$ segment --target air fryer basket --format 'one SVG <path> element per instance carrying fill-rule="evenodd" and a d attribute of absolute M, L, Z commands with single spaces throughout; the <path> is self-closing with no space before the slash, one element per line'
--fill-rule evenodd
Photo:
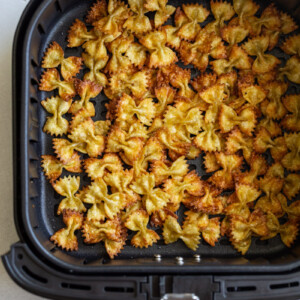
<path fill-rule="evenodd" d="M 51 94 L 38 91 L 38 83 L 42 70 L 40 66 L 44 51 L 52 41 L 57 41 L 65 50 L 66 55 L 80 55 L 80 49 L 66 48 L 66 38 L 69 27 L 76 18 L 83 20 L 88 8 L 91 4 L 91 0 L 46 0 L 42 1 L 32 0 L 26 9 L 19 24 L 15 37 L 13 58 L 14 136 L 14 154 L 15 222 L 22 243 L 13 246 L 11 253 L 4 257 L 4 261 L 10 273 L 16 273 L 18 268 L 22 268 L 21 257 L 30 265 L 36 264 L 37 270 L 42 269 L 50 274 L 55 269 L 67 274 L 76 274 L 72 280 L 79 281 L 88 278 L 91 282 L 103 274 L 135 275 L 156 274 L 184 274 L 241 273 L 248 274 L 252 273 L 285 272 L 294 270 L 300 266 L 300 238 L 290 250 L 282 244 L 279 237 L 264 241 L 254 238 L 247 254 L 244 258 L 235 251 L 226 238 L 221 238 L 214 248 L 202 241 L 197 252 L 190 251 L 181 241 L 166 246 L 162 240 L 150 248 L 141 250 L 131 247 L 129 242 L 115 260 L 109 260 L 102 244 L 90 245 L 84 244 L 80 234 L 78 232 L 79 248 L 77 252 L 68 253 L 56 247 L 49 239 L 54 232 L 64 226 L 62 218 L 57 216 L 56 212 L 60 199 L 44 176 L 40 164 L 40 155 L 53 153 L 51 137 L 42 132 L 46 114 L 39 102 Z M 285 10 L 300 21 L 300 6 L 296 9 L 297 1 L 277 1 L 279 9 Z M 105 105 L 108 100 L 102 92 L 95 100 L 96 115 L 94 119 L 105 119 Z M 202 175 L 202 157 L 190 162 L 191 169 L 195 169 Z M 284 60 L 288 57 L 275 48 L 271 53 Z M 291 83 L 289 92 L 300 93 L 300 88 Z M 86 175 L 81 175 L 81 186 L 90 182 Z M 184 1 L 170 0 L 169 3 L 179 7 Z M 215 287 L 211 277 L 207 276 L 207 286 Z M 164 277 L 165 293 L 168 292 L 168 279 Z M 270 1 L 260 1 L 262 10 Z M 207 6 L 209 1 L 198 1 Z M 129 285 L 125 289 L 132 291 Z M 145 282 L 149 283 L 149 277 Z M 37 273 L 29 270 L 33 274 Z"/>

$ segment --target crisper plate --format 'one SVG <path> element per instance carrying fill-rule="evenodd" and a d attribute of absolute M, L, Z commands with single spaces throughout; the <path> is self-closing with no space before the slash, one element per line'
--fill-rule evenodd
<path fill-rule="evenodd" d="M 278 267 L 285 262 L 287 268 L 300 264 L 300 258 L 297 263 L 299 239 L 295 244 L 291 251 L 285 247 L 278 236 L 272 239 L 264 241 L 254 238 L 246 256 L 242 257 L 231 245 L 227 238 L 223 237 L 212 247 L 202 240 L 196 252 L 189 249 L 180 241 L 173 244 L 165 245 L 163 239 L 147 249 L 137 249 L 130 245 L 130 239 L 134 233 L 130 235 L 122 252 L 113 260 L 109 260 L 103 244 L 88 245 L 84 244 L 80 232 L 76 233 L 79 243 L 79 251 L 67 252 L 55 246 L 49 239 L 54 232 L 65 226 L 61 216 L 57 216 L 56 211 L 62 197 L 57 194 L 44 176 L 41 166 L 40 156 L 44 154 L 54 154 L 52 147 L 52 136 L 45 134 L 42 130 L 47 114 L 40 104 L 41 101 L 55 94 L 51 92 L 42 92 L 38 90 L 38 82 L 43 71 L 40 66 L 44 52 L 52 41 L 58 42 L 65 51 L 66 56 L 81 54 L 81 48 L 68 48 L 66 39 L 69 28 L 76 18 L 83 20 L 90 5 L 91 0 L 65 0 L 53 1 L 49 0 L 40 2 L 31 18 L 27 20 L 27 28 L 19 28 L 15 39 L 14 52 L 14 91 L 15 103 L 14 107 L 15 141 L 15 169 L 16 179 L 15 186 L 15 216 L 20 236 L 42 257 L 62 268 L 71 268 L 78 272 L 178 272 L 178 266 L 175 262 L 175 257 L 192 258 L 194 254 L 199 254 L 202 258 L 200 263 L 188 259 L 182 268 L 190 272 L 224 272 L 231 271 L 257 272 Z M 104 105 L 109 101 L 102 91 L 93 101 L 96 111 L 95 120 L 105 119 L 106 110 Z M 191 170 L 195 168 L 199 175 L 206 175 L 202 165 L 202 157 L 189 162 Z M 90 178 L 84 173 L 80 173 L 81 187 L 90 183 Z M 271 53 L 284 60 L 287 56 L 275 48 Z M 300 88 L 295 85 L 290 84 L 289 93 L 300 93 Z M 175 6 L 182 5 L 182 1 L 172 0 L 168 2 Z M 162 261 L 153 260 L 155 254 L 161 254 Z M 204 6 L 208 6 L 208 1 L 200 1 Z M 197 76 L 199 72 L 193 71 L 191 76 Z M 279 259 L 283 254 L 286 260 Z M 62 176 L 69 174 L 64 171 Z"/>

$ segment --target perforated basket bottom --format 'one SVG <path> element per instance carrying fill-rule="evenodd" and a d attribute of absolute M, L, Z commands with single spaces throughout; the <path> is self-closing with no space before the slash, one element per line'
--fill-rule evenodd
<path fill-rule="evenodd" d="M 61 5 L 56 1 L 55 5 L 57 12 L 53 17 L 50 28 L 44 28 L 41 23 L 38 27 L 38 31 L 42 38 L 39 47 L 38 61 L 31 60 L 32 70 L 32 78 L 39 79 L 43 69 L 37 66 L 40 65 L 45 50 L 52 41 L 57 41 L 65 50 L 65 56 L 73 55 L 80 56 L 81 52 L 81 48 L 67 48 L 66 36 L 69 28 L 76 18 L 83 20 L 91 1 L 78 1 L 69 6 L 62 9 Z M 31 172 L 36 174 L 31 176 L 33 187 L 31 191 L 30 198 L 35 211 L 35 220 L 32 225 L 36 232 L 42 233 L 50 238 L 53 233 L 64 226 L 61 216 L 56 215 L 58 205 L 62 198 L 56 193 L 50 184 L 46 179 L 40 165 L 40 161 L 34 161 L 35 170 Z M 116 259 L 151 257 L 155 254 L 159 254 L 165 257 L 171 257 L 178 256 L 189 257 L 195 254 L 200 254 L 206 256 L 223 258 L 240 256 L 232 246 L 226 237 L 221 237 L 214 247 L 209 246 L 206 242 L 202 240 L 196 252 L 189 249 L 180 241 L 173 244 L 165 245 L 163 239 L 159 240 L 158 243 L 146 249 L 136 249 L 130 245 L 130 239 L 134 233 L 130 233 L 126 245 Z M 30 145 L 38 158 L 44 154 L 54 154 L 52 147 L 52 137 L 43 133 L 42 129 L 47 116 L 40 103 L 40 101 L 54 94 L 38 91 L 36 80 L 31 80 L 32 88 L 36 96 L 31 98 L 31 107 L 32 115 L 35 116 L 38 131 L 37 139 L 30 139 Z M 250 258 L 263 256 L 268 257 L 276 255 L 283 252 L 286 248 L 281 242 L 279 236 L 269 240 L 261 241 L 257 238 L 253 238 L 251 246 L 246 257 Z M 69 253 L 74 259 L 86 262 L 94 261 L 102 257 L 107 257 L 105 249 L 102 243 L 93 245 L 84 244 L 80 233 L 77 233 L 79 244 L 79 251 Z M 103 92 L 92 101 L 95 105 L 96 115 L 93 120 L 104 120 L 106 114 L 105 103 L 109 102 Z M 189 162 L 191 170 L 195 169 L 200 176 L 207 176 L 203 167 L 202 155 L 198 158 Z M 43 243 L 46 249 L 52 251 L 53 255 L 59 257 L 64 251 L 56 247 L 50 242 Z M 288 57 L 276 47 L 271 53 L 279 58 L 283 60 Z M 81 181 L 81 187 L 89 184 L 90 180 L 85 173 L 79 174 Z M 300 93 L 300 88 L 292 83 L 287 93 Z M 177 6 L 181 5 L 182 1 L 169 1 L 170 4 Z M 200 73 L 192 68 L 192 77 L 196 76 Z M 184 208 L 182 207 L 179 212 L 179 219 L 182 218 Z M 209 8 L 208 1 L 201 1 L 202 4 Z M 191 68 L 191 66 L 185 66 L 180 63 L 180 67 Z M 80 79 L 85 70 L 81 70 Z M 212 20 L 211 16 L 207 21 L 208 22 Z M 65 171 L 62 176 L 68 175 Z M 262 7 L 269 3 L 263 3 Z M 158 233 L 162 232 L 158 229 Z"/>

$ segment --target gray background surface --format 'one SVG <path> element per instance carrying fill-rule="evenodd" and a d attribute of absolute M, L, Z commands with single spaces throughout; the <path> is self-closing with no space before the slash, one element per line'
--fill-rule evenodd
<path fill-rule="evenodd" d="M 9 250 L 10 245 L 18 241 L 18 237 L 14 226 L 13 213 L 12 162 L 12 117 L 11 76 L 12 45 L 15 29 L 22 12 L 29 0 L 0 0 L 0 8 L 1 12 L 0 25 L 1 38 L 0 43 L 0 130 L 0 191 L 1 195 L 0 200 L 0 254 L 2 255 Z M 5 270 L 2 263 L 0 263 L 0 298 L 9 300 L 18 299 L 26 300 L 45 299 L 33 295 L 27 292 L 15 284 L 8 275 Z"/>

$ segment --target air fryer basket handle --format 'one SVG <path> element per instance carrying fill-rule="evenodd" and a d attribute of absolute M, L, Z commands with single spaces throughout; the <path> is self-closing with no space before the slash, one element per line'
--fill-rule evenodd
<path fill-rule="evenodd" d="M 164 275 L 135 276 L 90 276 L 78 274 L 73 274 L 72 270 L 66 273 L 52 267 L 44 262 L 41 258 L 36 256 L 26 244 L 20 242 L 13 245 L 8 253 L 2 256 L 2 260 L 7 271 L 15 282 L 30 292 L 53 299 L 76 299 L 135 300 L 148 300 L 171 299 L 171 294 L 189 294 L 193 294 L 202 300 L 241 299 L 245 300 L 256 299 L 283 299 L 287 300 L 300 298 L 300 271 L 288 274 L 254 275 L 215 276 L 211 275 L 182 276 Z M 164 298 L 166 294 L 170 296 Z"/>

